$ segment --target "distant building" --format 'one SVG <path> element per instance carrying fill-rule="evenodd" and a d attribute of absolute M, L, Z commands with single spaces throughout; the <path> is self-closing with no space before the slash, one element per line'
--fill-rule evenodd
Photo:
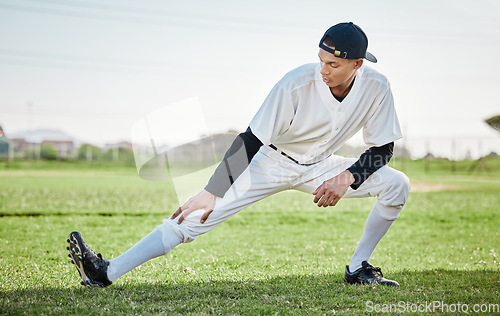
<path fill-rule="evenodd" d="M 0 157 L 8 157 L 9 152 L 9 148 L 10 144 L 9 143 L 4 137 L 0 137 Z"/>
<path fill-rule="evenodd" d="M 73 158 L 74 156 L 75 150 L 75 146 L 73 141 L 71 140 L 43 140 L 40 145 L 43 147 L 45 145 L 51 145 L 58 152 L 58 156 L 56 156 L 60 159 L 64 159 Z"/>
<path fill-rule="evenodd" d="M 9 152 L 9 143 L 6 137 L 2 127 L 0 125 L 0 156 L 3 157 L 7 157 Z"/>
<path fill-rule="evenodd" d="M 16 157 L 24 157 L 24 153 L 28 150 L 33 148 L 36 147 L 36 143 L 26 141 L 26 139 L 22 138 L 12 138 L 10 139 L 9 140 L 13 151 Z"/>
<path fill-rule="evenodd" d="M 121 142 L 112 144 L 106 144 L 103 149 L 104 152 L 106 152 L 109 150 L 116 149 L 120 149 L 120 148 L 132 150 L 133 148 L 132 143 L 124 141 L 125 142 Z"/>
<path fill-rule="evenodd" d="M 13 157 L 23 158 L 40 159 L 40 151 L 42 146 L 47 144 L 52 146 L 57 151 L 59 159 L 63 159 L 74 158 L 76 154 L 76 149 L 82 141 L 80 141 L 61 131 L 48 129 L 39 129 L 31 131 L 26 131 L 14 133 L 10 136 L 9 141 L 13 151 Z"/>

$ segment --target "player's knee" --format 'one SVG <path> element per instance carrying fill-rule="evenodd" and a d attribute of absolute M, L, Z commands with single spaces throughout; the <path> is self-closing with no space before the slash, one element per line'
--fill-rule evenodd
<path fill-rule="evenodd" d="M 205 210 L 201 209 L 191 213 L 187 216 L 184 219 L 179 225 L 178 223 L 179 217 L 172 219 L 165 219 L 164 222 L 173 228 L 181 237 L 183 243 L 187 243 L 193 241 L 197 236 L 207 232 L 214 227 L 209 224 L 203 224 L 200 222 L 201 218 L 205 212 Z"/>
<path fill-rule="evenodd" d="M 410 190 L 410 181 L 409 179 L 403 172 L 397 171 L 397 176 L 395 176 L 396 180 L 394 181 L 396 182 L 395 186 L 399 192 L 400 197 L 403 201 L 402 204 L 404 205 L 406 202 L 408 198 Z"/>
<path fill-rule="evenodd" d="M 392 169 L 390 176 L 387 180 L 385 189 L 383 193 L 379 196 L 379 200 L 383 205 L 388 206 L 403 206 L 407 201 L 410 189 L 410 182 L 408 177 L 403 173 L 399 171 Z"/>
<path fill-rule="evenodd" d="M 377 203 L 374 208 L 374 209 L 378 214 L 378 215 L 386 220 L 391 221 L 393 221 L 397 219 L 403 207 L 402 205 L 394 206 L 386 206 L 380 203 Z"/>

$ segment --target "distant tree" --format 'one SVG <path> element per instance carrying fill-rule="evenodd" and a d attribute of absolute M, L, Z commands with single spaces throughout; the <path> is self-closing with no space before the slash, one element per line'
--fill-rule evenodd
<path fill-rule="evenodd" d="M 58 154 L 57 150 L 51 145 L 49 144 L 45 144 L 41 146 L 40 151 L 40 158 L 46 160 L 56 160 L 58 155 Z"/>
<path fill-rule="evenodd" d="M 134 153 L 132 149 L 125 148 L 121 148 L 119 152 L 120 157 L 119 158 L 120 161 L 123 161 L 129 163 L 133 163 L 135 162 Z"/>
<path fill-rule="evenodd" d="M 81 160 L 95 160 L 100 159 L 102 155 L 102 150 L 98 147 L 93 145 L 87 144 L 85 144 L 80 146 L 78 153 L 78 159 Z"/>
<path fill-rule="evenodd" d="M 116 149 L 110 149 L 103 154 L 103 158 L 106 160 L 115 161 L 120 161 L 129 163 L 134 162 L 134 155 L 132 150 L 127 148 L 120 148 Z"/>
<path fill-rule="evenodd" d="M 486 122 L 486 123 L 499 132 L 500 132 L 500 116 L 494 116 L 490 118 L 484 121 Z"/>
<path fill-rule="evenodd" d="M 108 160 L 109 161 L 114 160 L 114 157 L 118 156 L 119 158 L 119 151 L 115 153 L 116 149 L 108 149 L 108 150 L 104 152 L 102 157 L 103 157 L 104 160 Z"/>

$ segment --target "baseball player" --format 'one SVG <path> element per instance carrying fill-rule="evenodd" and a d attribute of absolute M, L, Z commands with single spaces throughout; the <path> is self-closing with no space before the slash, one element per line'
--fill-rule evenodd
<path fill-rule="evenodd" d="M 335 206 L 341 198 L 378 197 L 366 221 L 364 232 L 345 271 L 344 282 L 352 284 L 377 284 L 400 286 L 397 282 L 383 277 L 381 269 L 367 263 L 377 244 L 400 214 L 409 194 L 409 180 L 403 173 L 386 166 L 392 156 L 394 141 L 402 137 L 390 87 L 386 77 L 364 64 L 366 60 L 374 63 L 378 60 L 367 51 L 368 40 L 361 28 L 351 22 L 334 25 L 326 31 L 319 44 L 319 63 L 307 64 L 290 71 L 275 85 L 250 123 L 246 131 L 238 135 L 205 188 L 179 208 L 175 213 L 130 249 L 115 259 L 108 261 L 90 249 L 79 232 L 72 232 L 68 239 L 70 255 L 82 279 L 82 285 L 103 287 L 109 285 L 124 274 L 150 259 L 166 254 L 179 244 L 192 241 L 199 235 L 206 233 L 242 209 L 264 198 L 280 191 L 292 189 L 312 194 L 314 203 L 319 207 Z M 334 154 L 343 144 L 362 128 L 365 143 L 369 147 L 358 159 L 341 157 Z"/>

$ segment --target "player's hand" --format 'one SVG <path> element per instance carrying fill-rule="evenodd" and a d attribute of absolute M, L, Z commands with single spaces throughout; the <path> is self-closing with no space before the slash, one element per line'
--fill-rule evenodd
<path fill-rule="evenodd" d="M 355 181 L 354 177 L 350 171 L 346 170 L 338 175 L 324 182 L 312 193 L 315 195 L 314 202 L 320 207 L 335 206 L 338 202 L 345 194 L 351 184 Z"/>
<path fill-rule="evenodd" d="M 201 218 L 200 223 L 204 223 L 212 212 L 215 206 L 216 196 L 205 190 L 203 190 L 191 198 L 183 205 L 172 215 L 171 219 L 173 219 L 180 215 L 178 220 L 178 224 L 181 224 L 188 215 L 197 210 L 203 209 L 205 212 Z"/>

